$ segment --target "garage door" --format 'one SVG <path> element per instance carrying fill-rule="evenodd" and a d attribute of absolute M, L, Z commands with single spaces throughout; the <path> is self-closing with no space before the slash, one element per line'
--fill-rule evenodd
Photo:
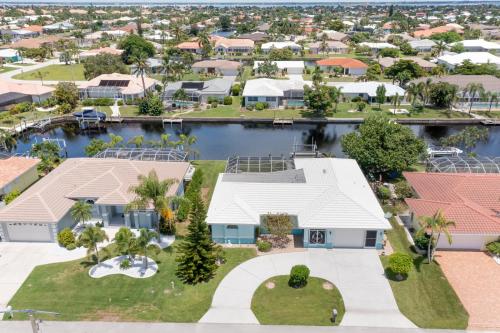
<path fill-rule="evenodd" d="M 452 244 L 450 245 L 446 236 L 442 234 L 439 241 L 438 245 L 438 249 L 451 249 L 474 250 L 479 250 L 483 249 L 486 240 L 484 235 L 457 235 L 459 234 L 452 235 Z"/>
<path fill-rule="evenodd" d="M 28 223 L 11 223 L 7 225 L 7 229 L 10 241 L 29 241 L 50 242 L 51 240 L 50 230 L 48 224 Z"/>
<path fill-rule="evenodd" d="M 360 248 L 364 247 L 365 235 L 365 230 L 355 229 L 335 229 L 334 232 L 333 246 L 343 248 Z"/>

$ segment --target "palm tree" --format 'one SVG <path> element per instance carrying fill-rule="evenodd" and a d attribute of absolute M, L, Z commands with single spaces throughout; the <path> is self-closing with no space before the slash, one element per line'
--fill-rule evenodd
<path fill-rule="evenodd" d="M 121 227 L 117 233 L 116 232 L 115 237 L 113 240 L 115 243 L 119 252 L 123 254 L 129 255 L 128 256 L 131 261 L 135 255 L 138 251 L 138 247 L 137 240 L 134 234 L 130 229 L 125 227 Z"/>
<path fill-rule="evenodd" d="M 328 44 L 326 40 L 322 40 L 320 44 L 320 51 L 323 53 L 327 53 L 328 48 Z"/>
<path fill-rule="evenodd" d="M 129 144 L 133 144 L 136 148 L 139 148 L 143 146 L 144 142 L 144 136 L 140 135 L 136 136 L 135 136 L 128 141 Z"/>
<path fill-rule="evenodd" d="M 439 210 L 432 216 L 422 216 L 420 219 L 420 223 L 421 229 L 417 233 L 417 235 L 425 235 L 429 238 L 429 242 L 427 251 L 428 263 L 432 262 L 437 245 L 438 245 L 441 234 L 444 233 L 448 239 L 448 243 L 451 245 L 452 241 L 452 237 L 449 231 L 449 227 L 455 226 L 455 222 L 446 219 L 446 218 L 441 210 Z M 435 237 L 437 233 L 437 237 Z"/>
<path fill-rule="evenodd" d="M 483 83 L 478 83 L 470 82 L 472 83 L 468 83 L 466 87 L 464 92 L 468 94 L 470 104 L 469 111 L 469 116 L 471 113 L 472 108 L 474 101 L 474 99 L 479 95 L 480 95 L 484 93 L 484 88 L 482 84 Z"/>
<path fill-rule="evenodd" d="M 75 222 L 84 224 L 85 226 L 85 222 L 91 219 L 92 217 L 92 205 L 86 202 L 82 201 L 78 201 L 72 206 L 71 211 L 71 215 Z"/>
<path fill-rule="evenodd" d="M 425 105 L 428 104 L 430 97 L 430 93 L 432 86 L 433 83 L 431 78 L 427 78 L 424 84 L 423 91 L 424 99 L 424 103 Z"/>
<path fill-rule="evenodd" d="M 141 77 L 143 88 L 144 95 L 146 95 L 146 88 L 145 84 L 144 75 L 148 73 L 150 69 L 148 61 L 147 53 L 141 52 L 139 54 L 132 56 L 132 62 L 134 66 L 133 74 L 137 76 L 141 75 Z"/>
<path fill-rule="evenodd" d="M 175 41 L 178 42 L 181 40 L 182 34 L 182 27 L 181 29 L 180 25 L 176 24 L 171 28 L 172 32 L 174 35 Z"/>
<path fill-rule="evenodd" d="M 500 101 L 500 94 L 496 92 L 490 92 L 489 95 L 489 107 L 488 112 L 491 112 L 492 107 L 493 103 L 495 103 L 495 107 L 498 107 L 498 105 Z"/>
<path fill-rule="evenodd" d="M 334 112 L 338 111 L 337 110 L 338 104 L 340 101 L 343 94 L 342 91 L 342 87 L 331 87 L 329 90 L 329 94 L 330 98 L 334 105 Z"/>
<path fill-rule="evenodd" d="M 401 104 L 401 96 L 397 92 L 393 97 L 392 102 L 393 100 L 394 110 L 394 114 L 396 114 L 397 110 L 398 112 Z"/>
<path fill-rule="evenodd" d="M 96 253 L 97 263 L 100 264 L 100 260 L 98 248 L 98 244 L 104 241 L 109 239 L 104 230 L 99 227 L 95 226 L 87 226 L 79 236 L 77 242 L 78 245 L 87 248 L 87 255 L 91 255 L 94 251 Z"/>
<path fill-rule="evenodd" d="M 451 112 L 453 108 L 453 106 L 459 99 L 459 93 L 458 86 L 454 85 L 453 85 L 449 88 L 448 95 L 447 97 L 446 97 L 448 105 L 448 111 Z"/>
<path fill-rule="evenodd" d="M 38 70 L 35 74 L 41 81 L 41 85 L 43 86 L 44 85 L 43 78 L 44 75 L 42 71 Z"/>
<path fill-rule="evenodd" d="M 437 54 L 437 56 L 440 56 L 445 49 L 446 51 L 446 43 L 442 40 L 438 40 L 433 48 L 434 50 Z"/>
<path fill-rule="evenodd" d="M 406 98 L 413 107 L 417 99 L 421 94 L 421 90 L 422 86 L 413 82 L 409 84 L 406 91 Z"/>
<path fill-rule="evenodd" d="M 206 58 L 207 57 L 209 56 L 211 51 L 212 51 L 212 47 L 209 36 L 208 35 L 206 32 L 201 32 L 198 34 L 199 44 L 202 49 L 202 56 Z"/>
<path fill-rule="evenodd" d="M 136 240 L 137 248 L 138 252 L 143 255 L 143 259 L 144 269 L 147 270 L 148 266 L 148 252 L 153 251 L 159 252 L 159 246 L 155 244 L 149 244 L 154 238 L 160 236 L 156 232 L 149 230 L 145 228 L 141 228 L 139 238 L 138 236 Z"/>
<path fill-rule="evenodd" d="M 159 180 L 155 170 L 151 170 L 147 176 L 141 175 L 138 176 L 139 184 L 130 186 L 129 191 L 135 194 L 135 199 L 126 206 L 126 211 L 135 210 L 145 210 L 152 207 L 157 216 L 157 221 L 159 221 L 161 212 L 169 207 L 171 199 L 172 198 L 167 196 L 170 186 L 177 181 L 173 179 Z M 159 223 L 157 223 L 158 237 L 160 233 L 159 228 Z"/>
<path fill-rule="evenodd" d="M 197 141 L 197 137 L 193 135 L 190 135 L 180 134 L 178 143 L 182 148 L 182 150 L 186 151 L 188 154 L 193 153 L 193 158 L 197 157 L 196 156 L 199 152 L 193 149 L 192 150 L 192 145 L 194 145 Z"/>
<path fill-rule="evenodd" d="M 14 136 L 7 131 L 3 129 L 0 128 L 0 149 L 4 149 L 8 151 L 9 152 L 13 150 L 17 146 L 17 142 Z"/>

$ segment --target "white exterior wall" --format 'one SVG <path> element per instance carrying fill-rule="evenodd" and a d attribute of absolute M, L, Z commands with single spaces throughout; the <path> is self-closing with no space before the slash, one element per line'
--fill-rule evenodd
<path fill-rule="evenodd" d="M 279 101 L 279 97 L 274 97 L 276 100 L 273 102 L 268 101 L 266 100 L 266 96 L 258 96 L 258 101 L 250 101 L 248 100 L 248 96 L 246 96 L 245 99 L 245 105 L 254 105 L 259 102 L 268 103 L 268 108 L 278 108 L 279 104 L 278 99 Z"/>
<path fill-rule="evenodd" d="M 469 250 L 484 250 L 486 244 L 497 239 L 500 235 L 481 235 L 473 234 L 475 235 L 467 234 L 452 234 L 452 242 L 451 246 L 448 242 L 446 235 L 442 234 L 439 240 L 437 247 L 439 249 L 446 249 Z"/>
<path fill-rule="evenodd" d="M 365 75 L 366 73 L 366 68 L 349 68 L 349 74 L 352 75 Z"/>

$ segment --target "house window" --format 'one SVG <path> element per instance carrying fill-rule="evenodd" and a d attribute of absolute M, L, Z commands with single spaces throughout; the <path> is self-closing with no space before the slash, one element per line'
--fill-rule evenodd
<path fill-rule="evenodd" d="M 275 102 L 276 98 L 274 97 L 266 97 L 266 102 Z"/>
<path fill-rule="evenodd" d="M 309 233 L 309 243 L 312 244 L 325 244 L 326 240 L 326 230 L 322 229 L 311 229 Z"/>
<path fill-rule="evenodd" d="M 256 102 L 258 101 L 258 97 L 252 96 L 248 97 L 247 96 L 247 100 L 250 102 Z"/>
<path fill-rule="evenodd" d="M 374 247 L 376 246 L 377 232 L 376 230 L 367 230 L 366 232 L 365 243 L 365 247 Z"/>
<path fill-rule="evenodd" d="M 238 225 L 227 225 L 227 227 L 225 228 L 230 229 L 234 229 L 232 230 L 237 229 L 238 229 Z"/>

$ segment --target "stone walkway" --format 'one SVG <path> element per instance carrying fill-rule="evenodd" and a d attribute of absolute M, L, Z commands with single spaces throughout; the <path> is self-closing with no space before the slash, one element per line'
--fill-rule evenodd
<path fill-rule="evenodd" d="M 277 254 L 261 256 L 242 263 L 230 272 L 220 283 L 213 297 L 211 308 L 201 319 L 200 323 L 222 323 L 255 324 L 259 323 L 251 309 L 251 303 L 254 292 L 265 280 L 278 275 L 288 275 L 292 266 L 299 264 L 305 264 L 311 269 L 311 276 L 322 278 L 334 283 L 342 294 L 346 310 L 341 326 L 356 326 L 412 328 L 416 326 L 400 313 L 376 250 L 337 249 L 333 250 L 315 249 L 309 249 L 304 252 Z"/>

